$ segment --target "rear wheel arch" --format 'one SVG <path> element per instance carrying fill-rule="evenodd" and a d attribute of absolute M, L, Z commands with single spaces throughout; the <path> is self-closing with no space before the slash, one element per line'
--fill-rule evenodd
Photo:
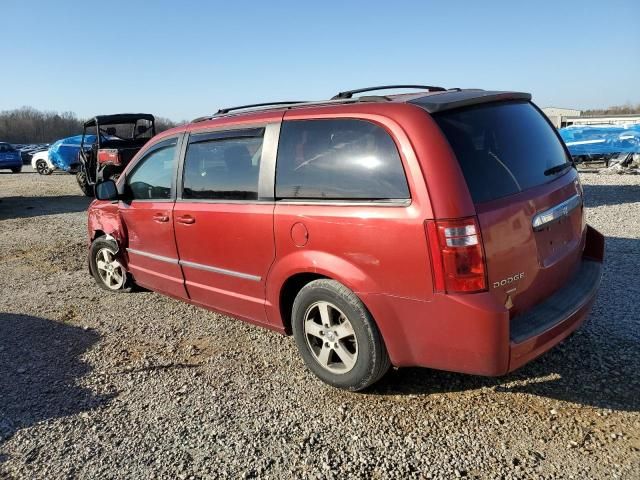
<path fill-rule="evenodd" d="M 354 293 L 368 310 L 371 311 L 367 305 L 364 298 L 358 294 L 358 290 L 353 283 L 339 275 L 335 275 L 331 272 L 317 268 L 297 272 L 289 275 L 279 288 L 278 301 L 278 312 L 284 328 L 285 334 L 292 335 L 292 310 L 295 299 L 302 288 L 311 282 L 320 279 L 333 280 L 339 283 Z"/>
<path fill-rule="evenodd" d="M 289 277 L 280 288 L 279 301 L 279 311 L 286 334 L 292 335 L 292 308 L 296 297 L 302 288 L 312 281 L 320 279 L 330 279 L 332 278 L 313 272 L 300 272 Z"/>
<path fill-rule="evenodd" d="M 291 334 L 291 310 L 296 294 L 310 281 L 323 278 L 339 282 L 360 297 L 359 293 L 380 291 L 374 280 L 356 265 L 345 259 L 325 252 L 305 249 L 299 249 L 288 254 L 277 260 L 269 272 L 266 289 L 268 303 L 270 303 L 275 322 L 282 324 L 286 333 Z"/>

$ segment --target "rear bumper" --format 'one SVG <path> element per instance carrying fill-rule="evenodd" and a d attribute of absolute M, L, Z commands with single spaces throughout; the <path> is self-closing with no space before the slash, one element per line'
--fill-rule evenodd
<path fill-rule="evenodd" d="M 588 226 L 586 243 L 581 266 L 576 274 L 564 287 L 530 310 L 510 319 L 508 310 L 487 292 L 468 295 L 434 295 L 433 301 L 425 302 L 382 295 L 362 295 L 363 300 L 372 313 L 380 329 L 394 366 L 418 366 L 488 376 L 500 376 L 518 368 L 549 350 L 567 337 L 583 323 L 595 299 L 601 277 L 604 252 L 604 237 L 594 229 Z"/>
<path fill-rule="evenodd" d="M 509 372 L 516 369 L 547 351 L 564 339 L 580 326 L 588 314 L 595 298 L 602 274 L 602 263 L 594 260 L 585 258 L 576 274 L 566 286 L 532 309 L 510 320 L 510 351 Z"/>

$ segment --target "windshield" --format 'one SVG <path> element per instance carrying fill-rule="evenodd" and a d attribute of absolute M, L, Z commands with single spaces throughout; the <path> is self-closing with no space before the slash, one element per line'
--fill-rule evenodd
<path fill-rule="evenodd" d="M 566 172 L 567 168 L 563 168 L 570 160 L 561 142 L 553 129 L 539 111 L 529 102 L 513 102 L 487 104 L 464 109 L 443 112 L 432 116 L 447 138 L 460 164 L 472 197 L 476 204 L 508 196 L 545 183 Z"/>

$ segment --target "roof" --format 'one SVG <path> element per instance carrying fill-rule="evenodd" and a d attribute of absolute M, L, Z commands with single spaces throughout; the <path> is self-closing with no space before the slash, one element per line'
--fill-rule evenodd
<path fill-rule="evenodd" d="M 531 94 L 522 92 L 496 91 L 490 91 L 479 89 L 439 89 L 439 87 L 430 87 L 434 90 L 420 92 L 390 95 L 368 95 L 359 97 L 343 98 L 334 98 L 327 100 L 304 102 L 283 102 L 263 103 L 249 106 L 226 108 L 220 109 L 217 114 L 200 117 L 192 121 L 191 124 L 227 117 L 241 117 L 262 112 L 271 112 L 295 109 L 300 109 L 324 106 L 333 106 L 372 103 L 384 104 L 401 103 L 416 105 L 431 113 L 470 106 L 478 104 L 498 101 L 519 100 L 528 101 L 532 98 Z"/>
<path fill-rule="evenodd" d="M 140 113 L 125 113 L 123 114 L 101 115 L 96 116 L 84 123 L 84 128 L 96 126 L 96 124 L 112 124 L 133 123 L 138 120 L 142 119 L 154 122 L 154 117 L 152 114 Z"/>

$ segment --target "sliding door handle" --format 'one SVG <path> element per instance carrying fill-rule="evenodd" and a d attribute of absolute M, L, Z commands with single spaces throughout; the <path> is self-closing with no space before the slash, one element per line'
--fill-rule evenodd
<path fill-rule="evenodd" d="M 195 218 L 189 215 L 185 215 L 177 218 L 176 221 L 183 224 L 194 224 L 195 222 Z"/>

